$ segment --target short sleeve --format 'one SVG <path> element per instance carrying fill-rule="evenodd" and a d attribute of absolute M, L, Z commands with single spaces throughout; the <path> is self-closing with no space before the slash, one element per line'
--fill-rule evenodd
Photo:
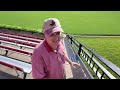
<path fill-rule="evenodd" d="M 63 52 L 65 57 L 67 57 L 67 54 L 65 46 L 62 40 L 61 44 L 61 48 Z"/>

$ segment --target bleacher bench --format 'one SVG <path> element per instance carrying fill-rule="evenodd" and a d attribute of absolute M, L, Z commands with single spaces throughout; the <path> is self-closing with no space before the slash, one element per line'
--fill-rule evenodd
<path fill-rule="evenodd" d="M 8 51 L 13 51 L 24 54 L 29 55 L 30 55 L 31 57 L 32 53 L 24 50 L 18 49 L 13 48 L 11 47 L 0 45 L 0 49 L 5 49 L 6 53 L 5 55 L 7 55 Z"/>
<path fill-rule="evenodd" d="M 3 43 L 4 43 L 17 46 L 20 47 L 21 50 L 22 48 L 23 47 L 31 49 L 34 49 L 34 47 L 29 46 L 21 44 L 15 43 L 16 42 L 11 42 L 3 40 L 0 40 L 0 44 Z"/>
<path fill-rule="evenodd" d="M 0 35 L 0 40 L 10 42 L 18 44 L 26 45 L 27 46 L 35 47 L 36 45 L 36 43 L 32 43 L 24 42 L 20 40 L 16 40 L 7 38 L 5 38 L 1 36 Z"/>
<path fill-rule="evenodd" d="M 23 75 L 24 73 L 23 79 L 25 79 L 27 74 L 31 73 L 32 69 L 32 65 L 28 63 L 27 63 L 14 59 L 3 56 L 0 56 L 0 64 L 7 66 L 14 69 L 17 73 L 19 75 L 20 75 L 17 71 L 17 70 L 22 71 Z"/>
<path fill-rule="evenodd" d="M 37 40 L 29 38 L 20 36 L 12 35 L 10 34 L 0 33 L 1 37 L 2 36 L 13 38 L 24 40 L 34 42 L 38 43 L 42 40 L 38 40 L 36 39 Z"/>
<path fill-rule="evenodd" d="M 17 36 L 24 37 L 26 37 L 30 39 L 39 40 L 37 41 L 41 40 L 44 40 L 44 38 L 43 38 L 32 36 L 23 35 L 10 33 L 6 32 L 1 32 L 0 30 L 0 33 L 5 34 Z"/>

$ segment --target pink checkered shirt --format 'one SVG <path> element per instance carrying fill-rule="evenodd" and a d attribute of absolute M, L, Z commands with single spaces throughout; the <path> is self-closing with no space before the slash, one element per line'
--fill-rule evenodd
<path fill-rule="evenodd" d="M 46 41 L 45 39 L 44 41 L 40 43 L 35 47 L 32 57 L 32 75 L 34 79 L 46 79 L 44 78 L 49 79 L 63 79 L 65 75 L 65 69 L 64 71 L 65 64 L 64 57 L 66 54 L 64 52 L 64 45 L 60 42 L 58 46 L 58 48 L 56 52 L 50 47 Z"/>

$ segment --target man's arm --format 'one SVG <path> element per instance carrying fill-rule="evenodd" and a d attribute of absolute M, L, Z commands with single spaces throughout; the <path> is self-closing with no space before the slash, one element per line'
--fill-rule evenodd
<path fill-rule="evenodd" d="M 71 65 L 72 62 L 65 54 L 64 59 L 66 61 Z"/>
<path fill-rule="evenodd" d="M 72 62 L 65 54 L 64 59 L 66 61 L 74 68 L 78 66 L 79 66 L 81 65 L 75 62 Z"/>
<path fill-rule="evenodd" d="M 65 47 L 64 43 L 62 43 L 61 48 L 63 50 L 64 54 L 64 60 L 68 62 L 71 66 L 75 68 L 76 66 L 80 66 L 81 65 L 75 62 L 72 62 L 67 56 L 65 52 Z"/>

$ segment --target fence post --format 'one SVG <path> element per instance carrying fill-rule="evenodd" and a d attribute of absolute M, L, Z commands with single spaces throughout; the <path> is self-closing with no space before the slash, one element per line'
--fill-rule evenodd
<path fill-rule="evenodd" d="M 74 37 L 69 38 L 71 39 L 71 43 L 72 45 L 73 38 Z"/>
<path fill-rule="evenodd" d="M 69 40 L 70 38 L 69 34 L 66 34 L 66 36 Z"/>
<path fill-rule="evenodd" d="M 78 56 L 79 55 L 80 57 L 80 55 L 82 44 L 79 44 Z"/>

